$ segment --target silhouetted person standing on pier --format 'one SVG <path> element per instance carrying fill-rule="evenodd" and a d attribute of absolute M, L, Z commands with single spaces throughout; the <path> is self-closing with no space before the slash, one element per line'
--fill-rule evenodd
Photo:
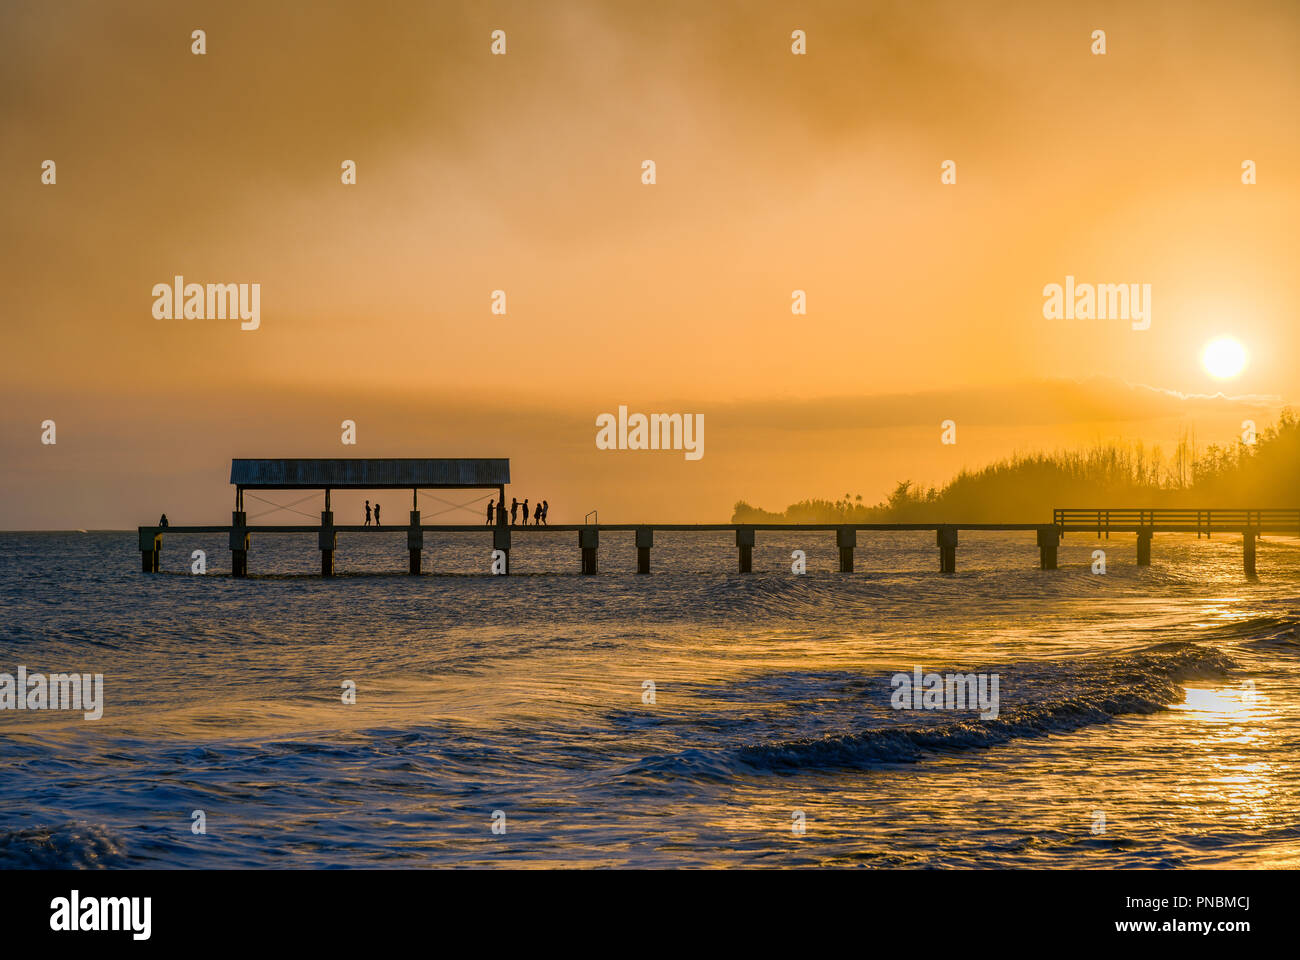
<path fill-rule="evenodd" d="M 365 502 L 365 526 L 369 526 L 371 523 L 371 506 L 368 498 Z"/>
<path fill-rule="evenodd" d="M 540 502 L 535 506 L 534 521 L 534 525 L 537 526 L 541 524 L 543 513 L 542 503 Z"/>
<path fill-rule="evenodd" d="M 494 516 L 495 502 L 489 498 L 487 506 L 487 525 L 491 526 L 494 521 Z"/>
<path fill-rule="evenodd" d="M 517 498 L 512 498 L 512 501 L 510 515 L 510 523 L 512 526 L 516 524 L 517 520 L 518 501 Z"/>
<path fill-rule="evenodd" d="M 544 525 L 549 525 L 547 519 L 549 511 L 549 502 L 543 499 L 541 506 L 541 520 Z"/>
<path fill-rule="evenodd" d="M 378 526 L 380 525 L 380 506 L 377 501 L 374 506 L 374 513 L 375 525 Z"/>
<path fill-rule="evenodd" d="M 528 499 L 525 499 L 522 506 L 522 525 L 527 527 L 529 515 Z"/>
<path fill-rule="evenodd" d="M 506 508 L 503 491 L 497 504 L 496 519 L 497 526 L 504 528 L 506 525 Z"/>

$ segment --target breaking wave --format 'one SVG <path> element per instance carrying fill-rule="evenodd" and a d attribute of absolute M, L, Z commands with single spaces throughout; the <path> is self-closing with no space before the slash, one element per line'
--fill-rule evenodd
<path fill-rule="evenodd" d="M 997 718 L 946 717 L 934 713 L 892 712 L 884 723 L 864 720 L 851 733 L 769 740 L 710 751 L 695 749 L 647 758 L 622 769 L 619 777 L 636 780 L 644 776 L 707 779 L 759 773 L 874 766 L 919 762 L 928 755 L 992 747 L 1014 740 L 1067 733 L 1129 714 L 1152 714 L 1184 698 L 1183 683 L 1190 680 L 1222 678 L 1237 665 L 1226 653 L 1191 643 L 1175 641 L 1138 652 L 1069 662 L 1020 664 L 1000 668 L 1004 690 L 1024 687 L 1031 691 L 1029 700 L 1009 703 L 1006 696 Z M 918 717 L 916 722 L 895 723 L 894 717 Z"/>
<path fill-rule="evenodd" d="M 89 869 L 121 867 L 129 864 L 121 839 L 102 826 L 83 823 L 67 823 L 0 832 L 0 869 Z"/>

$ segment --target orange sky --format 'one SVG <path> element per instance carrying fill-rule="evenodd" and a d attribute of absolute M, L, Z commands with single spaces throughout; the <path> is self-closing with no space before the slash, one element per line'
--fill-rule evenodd
<path fill-rule="evenodd" d="M 167 509 L 174 522 L 223 519 L 231 456 L 511 456 L 519 496 L 548 497 L 554 518 L 723 519 L 739 497 L 774 509 L 804 497 L 859 492 L 874 501 L 905 476 L 931 483 L 1013 451 L 1115 437 L 1166 441 L 1188 426 L 1204 441 L 1232 441 L 1243 415 L 1266 420 L 1300 393 L 1296 284 L 1300 10 L 1294 3 L 1088 3 L 1071 12 L 1031 3 L 695 3 L 89 4 L 8 2 L 0 12 L 0 308 L 5 333 L 0 528 L 135 525 Z M 704 413 L 706 457 L 595 450 L 594 417 L 623 403 L 636 411 Z M 228 320 L 155 320 L 150 289 L 179 273 L 196 282 L 260 282 L 261 328 L 247 333 Z M 1152 328 L 1134 332 L 1125 320 L 1044 320 L 1042 288 L 1070 274 L 1085 282 L 1152 284 Z M 1214 382 L 1197 359 L 1205 341 L 1222 333 L 1242 341 L 1252 359 L 1241 378 Z M 942 418 L 959 423 L 956 447 L 938 445 Z M 339 444 L 342 419 L 358 420 L 360 444 Z M 1176 397 L 1221 392 L 1252 399 L 1229 404 Z M 791 290 L 807 290 L 808 315 L 790 314 Z M 39 444 L 43 419 L 59 424 L 55 448 Z M 507 55 L 489 54 L 491 30 L 507 31 Z M 808 55 L 790 54 L 794 28 L 808 32 Z M 508 315 L 490 314 L 492 290 L 506 290 Z M 207 30 L 207 55 L 190 54 L 193 29 Z M 340 184 L 340 163 L 357 161 L 358 184 Z M 1090 54 L 1092 30 L 1106 30 L 1108 54 Z M 957 185 L 940 184 L 942 161 L 957 162 Z M 40 184 L 45 159 L 57 161 L 57 185 Z M 1244 159 L 1257 163 L 1258 184 L 1240 183 Z M 657 184 L 640 183 L 644 159 L 657 162 Z"/>

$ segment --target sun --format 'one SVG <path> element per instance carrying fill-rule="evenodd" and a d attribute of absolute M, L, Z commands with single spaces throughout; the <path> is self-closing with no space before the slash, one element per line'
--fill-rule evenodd
<path fill-rule="evenodd" d="M 1241 373 L 1247 362 L 1247 354 L 1243 346 L 1237 341 L 1229 337 L 1221 337 L 1208 342 L 1202 353 L 1202 362 L 1205 369 L 1215 379 L 1226 379 L 1234 377 Z"/>

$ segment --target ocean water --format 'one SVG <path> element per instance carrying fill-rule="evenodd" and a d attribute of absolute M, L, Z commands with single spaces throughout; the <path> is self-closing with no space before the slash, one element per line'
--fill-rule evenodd
<path fill-rule="evenodd" d="M 1242 575 L 1240 537 L 1156 536 L 1153 567 L 1136 568 L 1134 538 L 1067 537 L 1058 571 L 1039 571 L 1033 534 L 962 534 L 956 575 L 939 575 L 932 533 L 859 534 L 856 574 L 836 573 L 833 535 L 759 533 L 752 575 L 739 576 L 730 535 L 657 533 L 650 577 L 636 577 L 632 534 L 603 534 L 598 577 L 579 576 L 576 534 L 517 535 L 510 578 L 489 576 L 486 535 L 426 536 L 424 567 L 447 575 L 407 577 L 404 531 L 340 536 L 337 579 L 320 580 L 314 536 L 266 536 L 253 540 L 248 580 L 231 579 L 225 538 L 168 536 L 161 575 L 141 575 L 134 533 L 0 534 L 0 671 L 103 673 L 104 715 L 96 722 L 69 711 L 0 711 L 0 867 L 393 867 L 498 866 L 1233 867 L 1300 866 L 1300 547 L 1294 539 L 1261 541 L 1258 580 Z M 894 710 L 890 677 L 915 670 L 998 675 L 998 717 L 971 710 Z M 209 575 L 189 574 L 191 550 L 207 550 Z M 794 549 L 807 551 L 808 574 L 790 573 Z M 1106 575 L 1090 572 L 1095 549 L 1107 551 Z"/>

